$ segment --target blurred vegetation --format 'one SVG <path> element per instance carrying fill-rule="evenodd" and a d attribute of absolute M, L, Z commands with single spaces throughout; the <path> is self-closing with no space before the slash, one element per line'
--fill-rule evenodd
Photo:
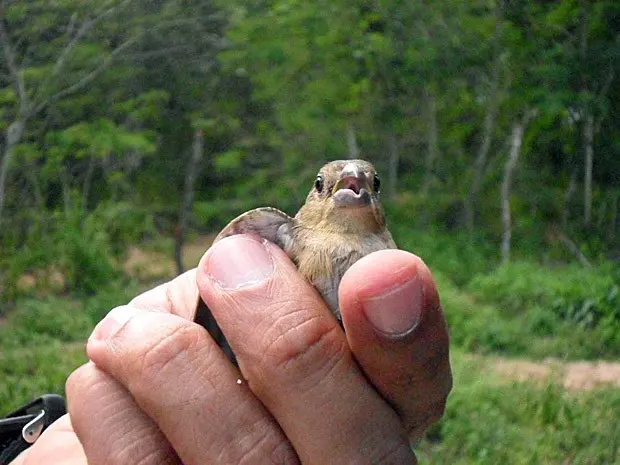
<path fill-rule="evenodd" d="M 240 212 L 268 204 L 293 214 L 303 201 L 317 169 L 327 160 L 358 155 L 374 162 L 382 176 L 383 198 L 390 227 L 399 246 L 420 255 L 435 273 L 450 329 L 457 380 L 445 417 L 420 446 L 422 463 L 619 463 L 620 431 L 613 415 L 620 408 L 619 390 L 603 389 L 590 393 L 567 392 L 553 380 L 545 384 L 505 382 L 487 368 L 486 356 L 544 359 L 618 359 L 620 351 L 620 118 L 620 3 L 608 0 L 406 2 L 402 1 L 230 2 L 115 0 L 5 1 L 0 9 L 0 415 L 43 392 L 63 392 L 66 375 L 85 360 L 83 341 L 104 313 L 170 273 L 175 239 L 187 229 L 190 238 L 214 233 Z M 197 166 L 191 164 L 197 138 L 205 145 Z M 182 210 L 188 188 L 195 191 L 188 216 Z M 136 273 L 127 269 L 138 249 L 142 253 Z M 186 182 L 190 174 L 197 174 L 194 185 Z"/>
<path fill-rule="evenodd" d="M 456 352 L 453 357 L 455 380 L 459 387 L 450 397 L 444 419 L 430 430 L 417 451 L 420 463 L 439 464 L 492 464 L 499 463 L 522 464 L 541 463 L 616 464 L 620 459 L 620 426 L 615 419 L 620 403 L 620 395 L 617 389 L 602 389 L 588 393 L 569 392 L 551 381 L 546 385 L 502 381 L 497 375 L 489 372 L 486 361 L 465 358 L 461 352 Z"/>

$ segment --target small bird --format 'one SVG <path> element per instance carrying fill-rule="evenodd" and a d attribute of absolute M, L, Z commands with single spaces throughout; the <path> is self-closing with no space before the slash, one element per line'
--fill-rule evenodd
<path fill-rule="evenodd" d="M 274 243 L 284 250 L 296 265 L 299 271 L 319 292 L 335 316 L 340 320 L 338 300 L 338 289 L 341 279 L 348 268 L 364 256 L 378 250 L 397 248 L 387 227 L 383 210 L 379 197 L 380 180 L 373 165 L 365 160 L 337 160 L 326 164 L 319 171 L 304 204 L 295 216 L 291 217 L 277 209 L 269 207 L 258 208 L 244 213 L 232 221 L 219 233 L 214 242 L 235 234 L 256 234 Z M 222 336 L 212 319 L 205 321 L 203 304 L 203 317 L 199 309 L 196 320 L 201 322 L 221 345 Z"/>

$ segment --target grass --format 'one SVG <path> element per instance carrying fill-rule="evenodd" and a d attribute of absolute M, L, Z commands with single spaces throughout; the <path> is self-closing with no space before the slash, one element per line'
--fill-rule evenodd
<path fill-rule="evenodd" d="M 44 393 L 64 393 L 64 383 L 67 377 L 73 370 L 86 361 L 85 348 L 85 341 L 97 322 L 110 310 L 116 306 L 125 303 L 139 292 L 140 286 L 134 282 L 123 282 L 119 281 L 102 290 L 98 294 L 78 300 L 69 298 L 49 297 L 43 299 L 31 298 L 20 299 L 15 307 L 0 325 L 0 416 L 4 415 L 37 396 Z"/>
<path fill-rule="evenodd" d="M 620 464 L 620 424 L 617 420 L 617 414 L 620 409 L 620 389 L 601 389 L 589 392 L 568 392 L 552 382 L 542 386 L 531 383 L 506 382 L 490 369 L 484 358 L 471 359 L 459 351 L 455 351 L 452 358 L 455 381 L 455 387 L 449 399 L 444 418 L 428 432 L 427 439 L 420 444 L 417 453 L 421 463 L 432 464 L 548 464 Z"/>

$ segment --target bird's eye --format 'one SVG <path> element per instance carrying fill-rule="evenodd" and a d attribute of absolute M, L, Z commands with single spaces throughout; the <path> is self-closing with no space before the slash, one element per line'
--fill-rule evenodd
<path fill-rule="evenodd" d="M 320 175 L 318 175 L 315 181 L 315 184 L 314 184 L 317 191 L 320 192 L 323 190 L 324 182 L 323 177 Z"/>
<path fill-rule="evenodd" d="M 375 174 L 374 176 L 373 183 L 373 190 L 377 193 L 379 193 L 381 185 L 381 182 L 379 177 Z"/>

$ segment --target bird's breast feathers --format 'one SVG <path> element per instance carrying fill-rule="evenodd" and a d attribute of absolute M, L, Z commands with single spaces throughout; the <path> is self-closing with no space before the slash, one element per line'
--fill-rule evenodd
<path fill-rule="evenodd" d="M 339 317 L 338 304 L 338 288 L 342 277 L 348 268 L 364 256 L 376 251 L 396 247 L 389 232 L 385 230 L 377 234 L 339 234 L 319 232 L 314 230 L 298 231 L 299 235 L 287 252 L 296 264 L 301 274 L 313 284 L 328 304 L 331 310 Z M 294 247 L 302 243 L 304 247 Z"/>

